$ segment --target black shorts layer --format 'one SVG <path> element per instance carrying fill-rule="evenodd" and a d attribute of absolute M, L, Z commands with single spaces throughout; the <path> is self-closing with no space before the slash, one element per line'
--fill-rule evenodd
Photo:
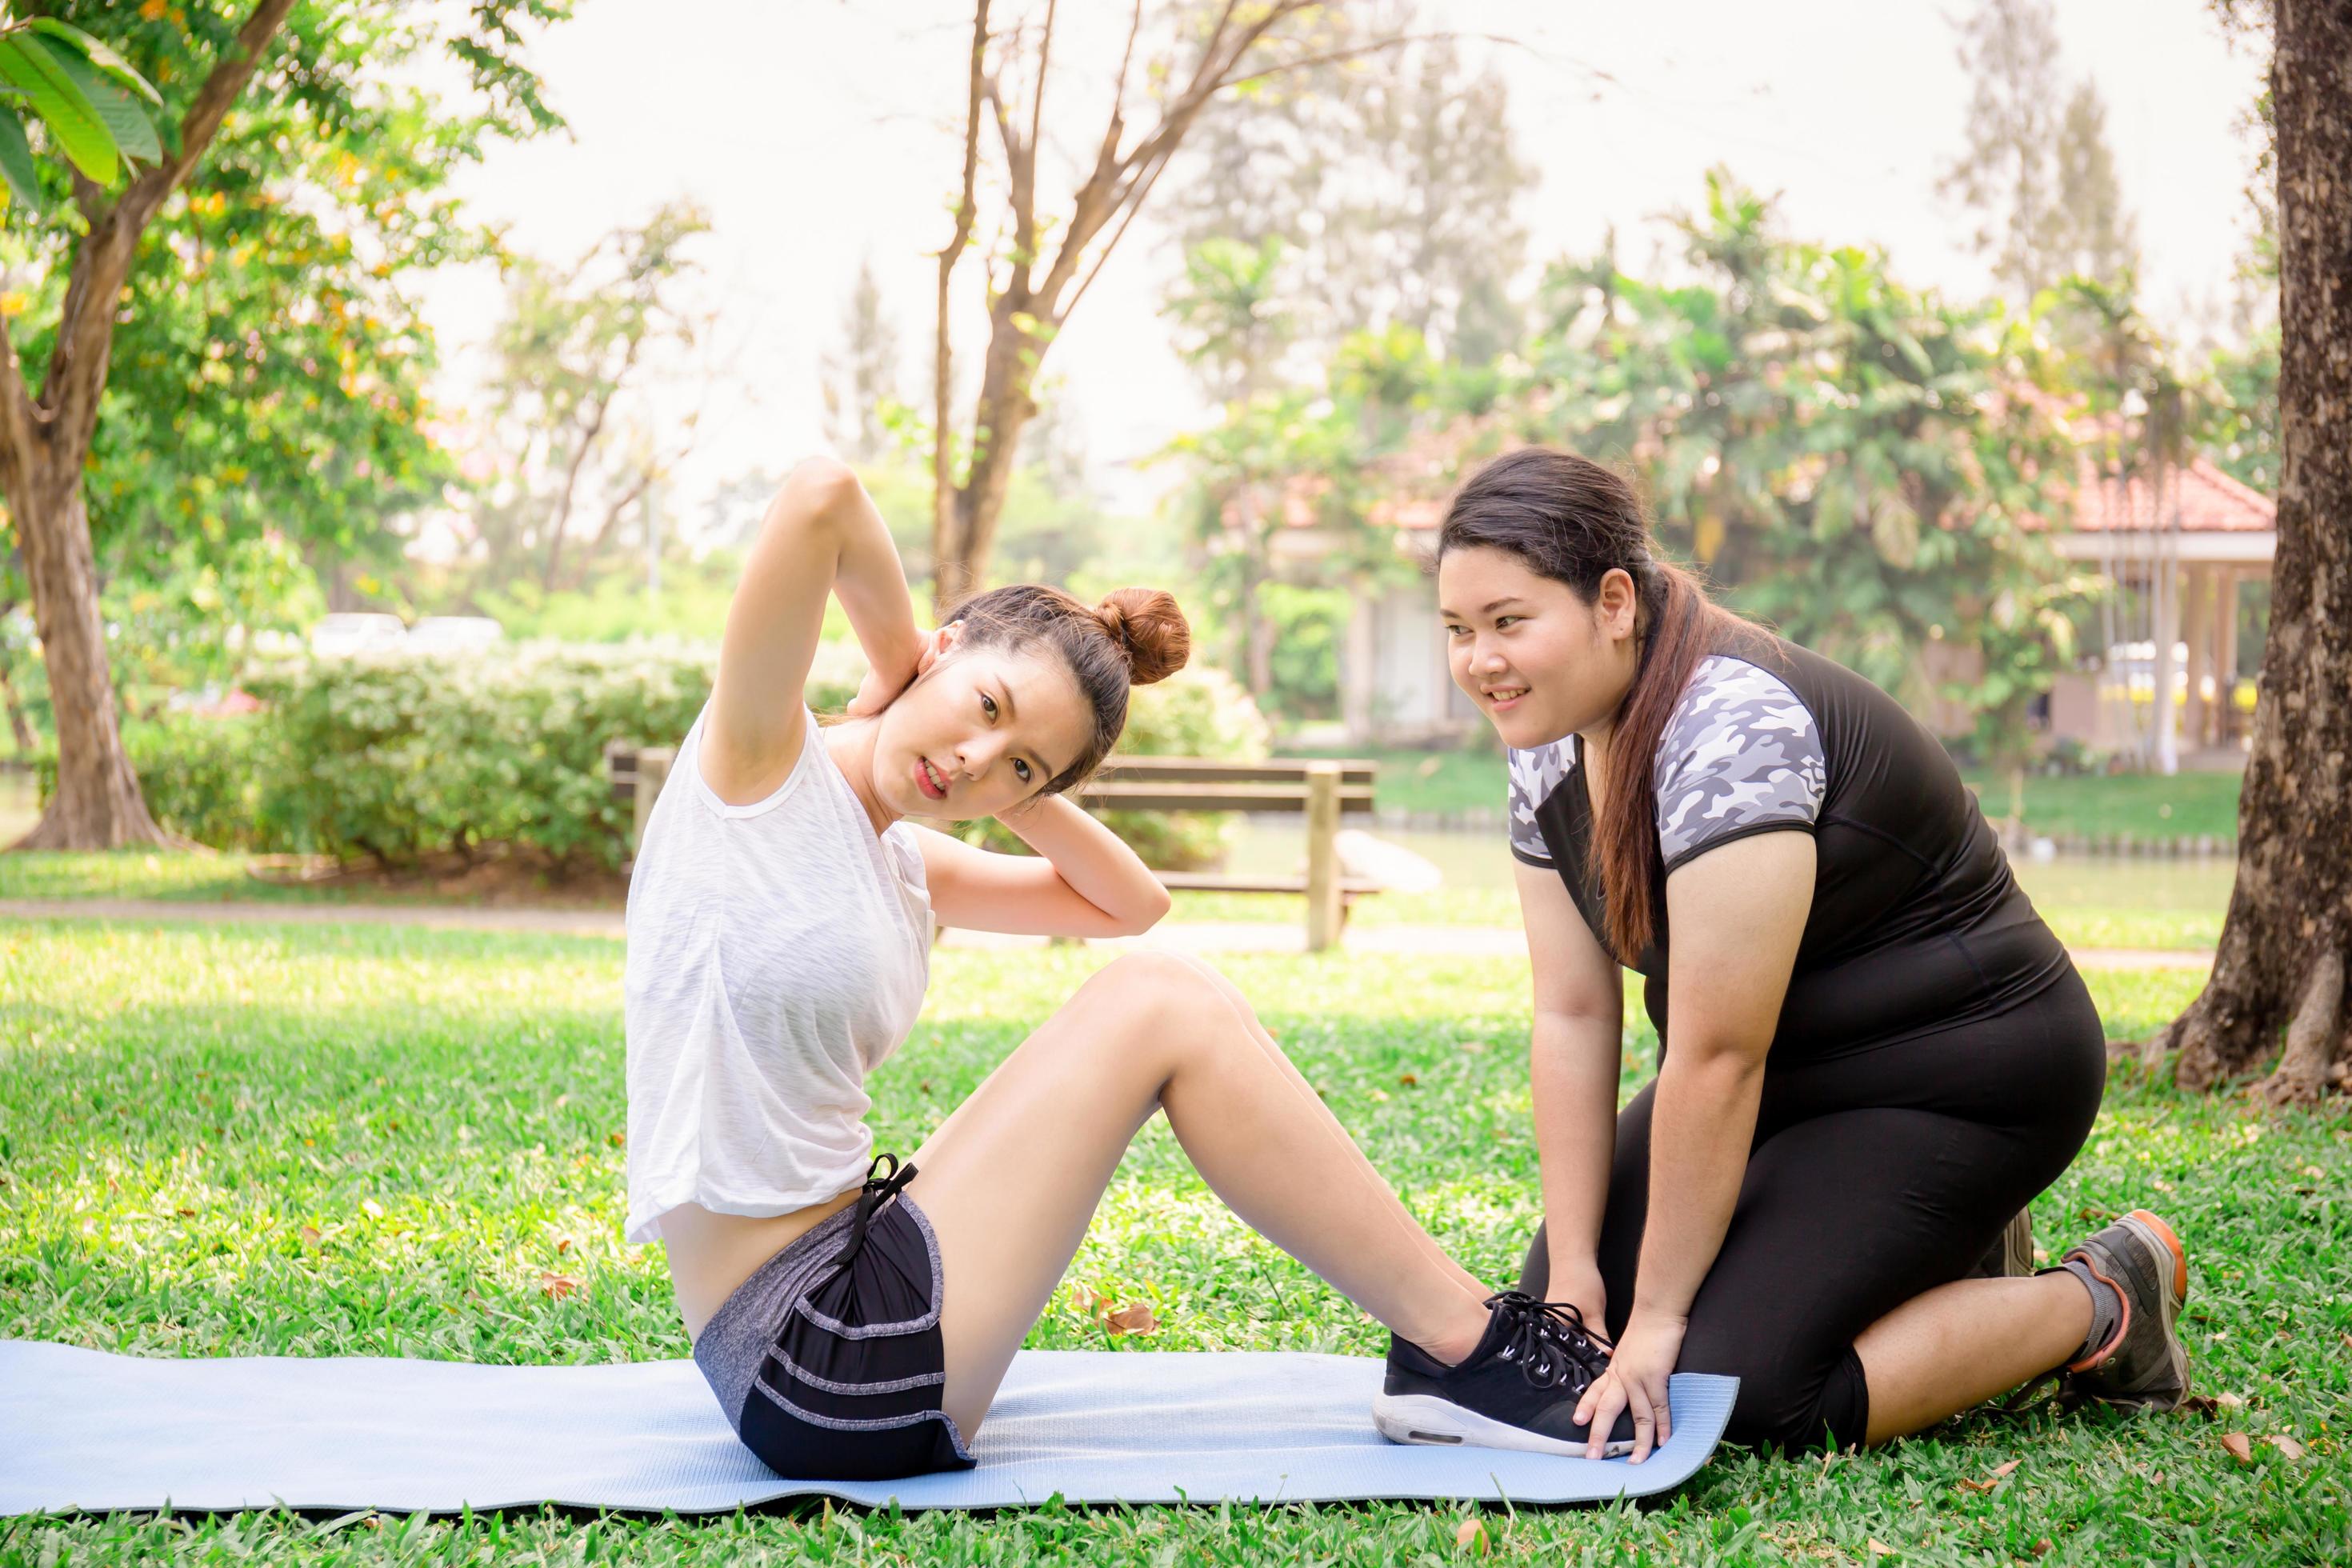
<path fill-rule="evenodd" d="M 2097 1112 L 2106 1075 L 2104 1031 L 2087 990 L 2071 966 L 2039 995 L 1998 1016 L 1883 1047 L 1803 1059 L 1784 1069 L 1768 1063 L 1750 1156 L 1725 1241 L 1694 1302 L 1678 1367 L 1742 1379 L 1727 1436 L 1737 1441 L 1794 1450 L 1864 1440 L 1870 1398 L 1853 1342 L 1870 1323 L 1927 1290 L 1961 1278 L 1985 1253 L 2008 1220 L 2064 1170 L 2083 1145 Z M 1623 1332 L 1633 1296 L 1649 1193 L 1654 1082 L 1622 1111 L 1598 1254 L 1612 1336 Z M 1545 1237 L 1538 1230 L 1518 1288 L 1541 1296 L 1549 1276 Z"/>
<path fill-rule="evenodd" d="M 721 1306 L 696 1342 L 694 1356 L 743 1444 L 780 1476 L 796 1479 L 886 1479 L 970 1467 L 975 1462 L 941 1403 L 945 1366 L 939 1321 L 943 1289 L 938 1247 L 929 1222 L 910 1198 L 894 1190 L 876 1200 L 871 1183 L 867 1195 L 818 1225 L 760 1267 Z"/>

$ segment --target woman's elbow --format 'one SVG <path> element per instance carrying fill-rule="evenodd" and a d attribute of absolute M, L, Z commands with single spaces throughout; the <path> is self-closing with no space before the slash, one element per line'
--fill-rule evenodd
<path fill-rule="evenodd" d="M 1168 889 L 1154 879 L 1146 889 L 1139 890 L 1135 908 L 1121 921 L 1120 935 L 1139 935 L 1155 926 L 1172 910 L 1172 898 Z"/>
<path fill-rule="evenodd" d="M 787 475 L 769 508 L 769 521 L 806 524 L 833 517 L 858 490 L 861 484 L 855 471 L 838 460 L 828 457 L 809 457 L 797 462 Z"/>

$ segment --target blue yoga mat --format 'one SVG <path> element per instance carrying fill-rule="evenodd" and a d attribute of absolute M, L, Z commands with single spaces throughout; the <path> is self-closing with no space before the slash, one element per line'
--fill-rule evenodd
<path fill-rule="evenodd" d="M 1047 1501 L 1143 1503 L 1440 1499 L 1554 1503 L 1648 1495 L 1675 1488 L 1703 1466 L 1727 1423 L 1738 1380 L 1690 1373 L 1673 1379 L 1673 1440 L 1642 1465 L 1459 1447 L 1391 1445 L 1375 1432 L 1368 1409 L 1382 1375 L 1378 1360 L 1304 1353 L 1031 1352 L 1020 1353 L 976 1442 L 977 1469 L 883 1482 L 802 1481 L 776 1477 L 740 1446 L 691 1361 L 564 1366 L 501 1366 L 406 1359 L 324 1358 L 145 1359 L 45 1342 L 0 1341 L 0 1513 L 264 1507 L 440 1512 L 541 1503 L 694 1513 L 814 1495 L 908 1509 L 1018 1507 Z"/>

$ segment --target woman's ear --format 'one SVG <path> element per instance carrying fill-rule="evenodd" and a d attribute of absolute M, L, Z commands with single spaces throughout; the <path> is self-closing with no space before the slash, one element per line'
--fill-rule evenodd
<path fill-rule="evenodd" d="M 1617 639 L 1629 638 L 1635 635 L 1639 605 L 1639 593 L 1630 574 L 1621 568 L 1612 568 L 1605 574 L 1599 585 L 1595 606 L 1603 634 Z"/>
<path fill-rule="evenodd" d="M 919 678 L 928 673 L 959 644 L 963 628 L 962 622 L 951 622 L 924 635 L 916 667 L 916 674 Z"/>

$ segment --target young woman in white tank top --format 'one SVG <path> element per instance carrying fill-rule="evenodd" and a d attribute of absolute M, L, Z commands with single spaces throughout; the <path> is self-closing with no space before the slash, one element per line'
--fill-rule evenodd
<path fill-rule="evenodd" d="M 1179 954 L 1134 952 L 1108 963 L 1002 1064 L 905 1163 L 872 1155 L 864 1077 L 903 1039 L 922 1005 L 931 916 L 954 928 L 1078 936 L 1137 933 L 1165 913 L 1169 898 L 1132 850 L 1064 797 L 1117 741 L 1130 680 L 1157 680 L 1182 665 L 1189 634 L 1167 595 L 1130 588 L 1090 608 L 1053 589 L 1014 586 L 975 596 L 935 631 L 921 631 L 887 531 L 850 471 L 813 460 L 797 467 L 764 520 L 729 614 L 716 689 L 681 748 L 635 860 L 628 908 L 629 1240 L 665 1242 L 680 1310 L 721 1406 L 749 1446 L 778 1470 L 810 1479 L 892 1476 L 961 1466 L 1013 1354 L 1060 1279 L 1129 1142 L 1160 1110 L 1210 1185 L 1236 1213 L 1393 1330 L 1423 1376 L 1381 1426 L 1400 1437 L 1581 1451 L 1563 1424 L 1604 1353 L 1558 1310 L 1489 1292 L 1427 1238 L 1230 985 L 1206 963 Z M 840 598 L 873 669 L 843 721 L 820 730 L 802 700 L 829 591 Z M 989 854 L 902 818 L 1000 818 L 1036 856 Z M 1446 1367 L 1465 1380 L 1454 1405 L 1427 1395 Z"/>

